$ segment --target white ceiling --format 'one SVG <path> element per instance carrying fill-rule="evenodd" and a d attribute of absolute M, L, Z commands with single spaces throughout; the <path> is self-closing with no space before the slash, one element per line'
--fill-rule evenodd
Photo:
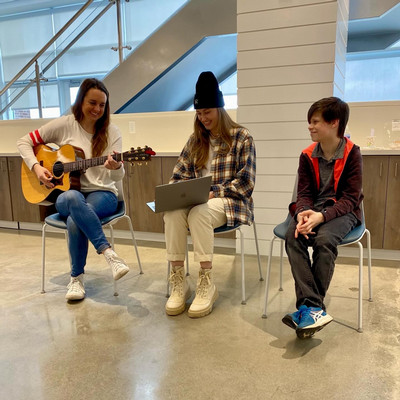
<path fill-rule="evenodd" d="M 0 15 L 5 15 L 21 13 L 32 11 L 36 11 L 44 9 L 60 7 L 61 6 L 80 4 L 81 5 L 87 2 L 83 0 L 0 0 Z M 94 1 L 100 1 L 96 0 Z"/>
<path fill-rule="evenodd" d="M 371 23 L 374 30 L 379 26 L 385 25 L 387 29 L 394 28 L 399 29 L 399 23 L 395 24 L 395 20 L 399 21 L 399 15 L 400 11 L 393 12 L 392 8 L 397 9 L 395 6 L 400 4 L 399 0 L 350 0 L 350 19 L 355 22 L 358 20 L 367 20 Z M 0 0 L 0 15 L 7 15 L 17 13 L 41 10 L 48 8 L 56 8 L 61 6 L 74 5 L 80 5 L 85 4 L 87 0 L 4 0 Z M 382 18 L 385 20 L 384 23 L 377 21 Z M 103 0 L 94 0 L 95 3 Z M 129 1 L 141 1 L 139 0 L 126 0 Z M 379 29 L 385 29 L 380 27 Z"/>
<path fill-rule="evenodd" d="M 0 0 L 0 16 L 15 14 L 33 11 L 37 11 L 51 8 L 55 8 L 63 6 L 76 5 L 81 5 L 85 4 L 88 0 Z M 138 2 L 144 0 L 124 0 L 127 2 Z M 93 3 L 100 2 L 105 2 L 108 0 L 94 0 Z"/>

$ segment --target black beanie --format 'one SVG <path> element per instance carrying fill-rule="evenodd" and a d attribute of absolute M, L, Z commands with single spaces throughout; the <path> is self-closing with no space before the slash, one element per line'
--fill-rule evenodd
<path fill-rule="evenodd" d="M 214 75 L 211 71 L 207 71 L 201 73 L 196 84 L 196 92 L 194 98 L 194 109 L 215 108 L 223 107 L 225 105 L 222 92 L 219 89 L 218 81 Z"/>

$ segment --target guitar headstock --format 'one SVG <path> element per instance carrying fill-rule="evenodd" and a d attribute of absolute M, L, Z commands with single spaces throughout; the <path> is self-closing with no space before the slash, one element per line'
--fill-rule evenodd
<path fill-rule="evenodd" d="M 139 163 L 145 161 L 150 161 L 152 156 L 156 154 L 152 149 L 152 148 L 147 146 L 141 147 L 137 147 L 136 149 L 132 147 L 130 150 L 122 153 L 123 158 L 122 156 L 123 161 L 126 161 L 132 163 L 130 164 Z"/>

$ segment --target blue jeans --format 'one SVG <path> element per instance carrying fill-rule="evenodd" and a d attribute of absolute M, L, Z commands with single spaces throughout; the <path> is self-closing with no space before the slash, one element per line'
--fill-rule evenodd
<path fill-rule="evenodd" d="M 357 224 L 357 219 L 351 212 L 346 215 L 333 219 L 314 228 L 315 235 L 309 235 L 308 241 L 302 234 L 296 239 L 294 235 L 297 223 L 293 218 L 290 224 L 286 235 L 285 246 L 295 283 L 296 299 L 297 297 L 296 306 L 298 308 L 302 305 L 309 307 L 318 307 L 326 310 L 324 300 L 334 272 L 335 262 L 338 253 L 337 248 L 341 241 Z M 313 248 L 312 263 L 311 263 L 308 250 L 309 245 Z"/>
<path fill-rule="evenodd" d="M 103 231 L 100 219 L 112 214 L 116 211 L 118 203 L 117 197 L 113 192 L 107 191 L 96 191 L 88 193 L 84 193 L 74 190 L 69 190 L 59 195 L 55 205 L 57 210 L 62 218 L 66 219 L 72 268 L 71 269 L 71 276 L 75 277 L 83 273 L 88 251 L 88 239 L 93 245 L 99 255 L 106 249 L 111 247 Z"/>

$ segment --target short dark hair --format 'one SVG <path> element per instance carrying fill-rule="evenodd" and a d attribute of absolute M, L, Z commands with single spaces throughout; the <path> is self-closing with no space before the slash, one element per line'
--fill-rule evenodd
<path fill-rule="evenodd" d="M 316 102 L 310 107 L 308 111 L 307 118 L 308 122 L 310 123 L 312 117 L 316 112 L 320 112 L 322 117 L 325 122 L 331 122 L 335 120 L 339 120 L 338 137 L 343 138 L 345 130 L 349 117 L 350 112 L 348 104 L 339 98 L 337 97 L 329 97 L 321 99 Z"/>

